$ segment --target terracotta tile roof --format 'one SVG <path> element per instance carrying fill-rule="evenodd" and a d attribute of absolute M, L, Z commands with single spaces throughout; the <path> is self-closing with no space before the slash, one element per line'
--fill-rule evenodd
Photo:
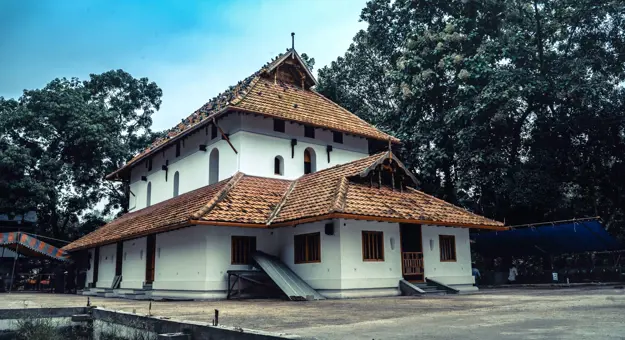
<path fill-rule="evenodd" d="M 228 179 L 209 186 L 203 187 L 176 197 L 136 211 L 128 213 L 122 216 L 68 245 L 63 248 L 65 250 L 73 250 L 90 246 L 109 243 L 124 239 L 128 239 L 142 235 L 148 234 L 168 226 L 183 223 L 187 220 L 191 214 L 199 210 L 211 200 L 231 179 Z"/>
<path fill-rule="evenodd" d="M 233 110 L 246 111 L 331 129 L 369 138 L 381 140 L 390 140 L 395 143 L 400 143 L 398 139 L 382 132 L 358 117 L 309 88 L 315 82 L 306 68 L 307 82 L 304 89 L 298 86 L 279 80 L 274 85 L 274 78 L 268 80 L 269 72 L 275 69 L 292 55 L 299 61 L 302 61 L 297 52 L 288 51 L 265 65 L 260 70 L 219 94 L 167 132 L 165 137 L 156 140 L 142 152 L 136 155 L 122 167 L 106 177 L 113 180 L 119 174 L 141 159 L 165 146 L 175 139 L 180 138 L 183 134 L 201 126 L 219 116 Z"/>
<path fill-rule="evenodd" d="M 201 220 L 208 221 L 216 221 L 236 223 L 244 223 L 265 224 L 273 211 L 279 203 L 292 181 L 250 176 L 245 175 L 232 191 L 230 191 L 212 210 L 201 217 Z"/>
<path fill-rule="evenodd" d="M 329 128 L 333 130 L 380 140 L 391 140 L 399 143 L 398 139 L 380 131 L 355 115 L 314 91 L 306 90 L 294 85 L 285 83 L 279 81 L 275 83 L 271 79 L 260 78 L 244 98 L 237 102 L 233 107 L 246 111 L 264 114 L 268 116 Z"/>
<path fill-rule="evenodd" d="M 401 191 L 384 185 L 378 188 L 377 183 L 372 185 L 365 177 L 388 160 L 395 159 L 395 164 L 401 164 L 391 153 L 385 152 L 303 176 L 294 181 L 250 176 L 239 173 L 224 181 L 189 192 L 152 206 L 123 216 L 65 247 L 64 250 L 76 250 L 138 237 L 194 224 L 261 227 L 277 227 L 300 223 L 310 219 L 346 218 L 461 226 L 478 228 L 503 227 L 502 223 L 477 215 L 439 199 L 409 187 Z"/>

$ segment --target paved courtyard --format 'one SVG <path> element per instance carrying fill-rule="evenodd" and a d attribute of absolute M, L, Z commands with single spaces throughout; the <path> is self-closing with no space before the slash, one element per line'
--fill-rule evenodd
<path fill-rule="evenodd" d="M 479 294 L 454 296 L 377 298 L 373 299 L 331 300 L 312 302 L 295 302 L 271 300 L 158 302 L 152 302 L 152 314 L 183 320 L 211 321 L 215 308 L 220 310 L 220 323 L 225 325 L 299 335 L 305 338 L 330 339 L 568 339 L 625 339 L 625 291 L 621 288 L 609 287 L 595 287 L 555 289 L 518 288 L 482 290 Z M 14 293 L 0 295 L 0 308 L 23 308 L 72 306 L 86 306 L 87 297 L 72 295 Z M 117 299 L 92 298 L 91 303 L 104 308 L 147 314 L 149 302 Z"/>

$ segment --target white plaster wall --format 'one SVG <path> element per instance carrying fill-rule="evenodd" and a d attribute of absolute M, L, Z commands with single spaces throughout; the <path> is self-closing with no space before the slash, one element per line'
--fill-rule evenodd
<path fill-rule="evenodd" d="M 277 229 L 281 233 L 282 243 L 280 255 L 281 260 L 314 289 L 329 290 L 341 289 L 341 229 L 335 227 L 335 235 L 325 235 L 325 224 L 333 221 L 330 220 L 303 224 L 294 227 L 288 227 Z M 320 232 L 321 252 L 321 263 L 309 263 L 295 264 L 294 257 L 294 235 L 314 233 Z"/>
<path fill-rule="evenodd" d="M 156 269 L 155 280 L 153 284 L 153 289 L 170 290 L 207 291 L 226 291 L 227 270 L 250 269 L 249 265 L 231 265 L 231 236 L 257 236 L 257 249 L 273 255 L 278 255 L 278 237 L 274 230 L 254 228 L 220 227 L 215 226 L 195 226 L 166 233 L 158 234 L 156 238 Z"/>
<path fill-rule="evenodd" d="M 115 266 L 116 244 L 112 244 L 100 247 L 99 255 L 98 279 L 96 283 L 96 287 L 101 288 L 111 288 L 112 283 L 115 275 Z"/>
<path fill-rule="evenodd" d="M 181 152 L 179 157 L 175 156 L 175 143 L 165 149 L 154 154 L 152 158 L 152 171 L 147 172 L 146 161 L 141 162 L 131 169 L 130 188 L 131 192 L 129 206 L 130 211 L 135 211 L 146 207 L 147 199 L 147 183 L 152 182 L 151 197 L 151 205 L 164 201 L 173 197 L 173 179 L 176 171 L 180 172 L 180 194 L 208 185 L 209 163 L 209 156 L 214 147 L 219 149 L 219 181 L 232 176 L 238 169 L 239 155 L 235 153 L 225 140 L 222 140 L 219 133 L 216 139 L 211 139 L 211 129 L 209 125 L 207 134 L 205 129 L 201 129 L 186 138 L 183 144 L 181 141 Z M 225 133 L 239 132 L 240 118 L 237 114 L 231 114 L 222 119 L 218 123 Z M 235 134 L 229 137 L 234 147 L 238 150 L 240 142 Z M 161 167 L 168 162 L 167 180 L 165 176 L 165 172 Z M 207 145 L 207 151 L 199 151 L 199 144 Z M 141 176 L 146 176 L 148 181 L 141 181 Z"/>
<path fill-rule="evenodd" d="M 144 237 L 123 242 L 123 256 L 124 256 L 122 264 L 122 281 L 119 288 L 132 289 L 142 289 L 145 280 L 146 268 L 146 260 L 145 253 L 146 255 L 147 238 Z"/>
<path fill-rule="evenodd" d="M 235 153 L 225 140 L 219 136 L 211 140 L 211 129 L 202 129 L 186 138 L 182 144 L 180 157 L 175 156 L 175 143 L 165 149 L 154 154 L 152 158 L 152 171 L 147 172 L 146 161 L 139 162 L 131 171 L 130 188 L 131 192 L 129 206 L 130 211 L 135 211 L 146 207 L 148 182 L 152 184 L 151 195 L 151 205 L 173 198 L 173 178 L 176 171 L 180 172 L 180 194 L 208 185 L 209 163 L 209 155 L 213 148 L 218 147 L 220 159 L 219 180 L 225 179 L 240 171 L 250 175 L 291 179 L 299 178 L 304 172 L 304 150 L 309 147 L 314 148 L 316 159 L 316 171 L 368 156 L 368 142 L 365 138 L 344 134 L 342 144 L 334 143 L 331 130 L 315 129 L 315 138 L 304 138 L 304 125 L 286 122 L 285 133 L 273 132 L 273 119 L 245 114 L 233 113 L 218 121 L 219 125 L 229 136 L 231 142 L 238 153 Z M 274 159 L 278 154 L 284 158 L 284 176 L 274 175 Z M 295 138 L 299 141 L 295 148 L 295 155 L 291 157 L 291 138 Z M 333 145 L 333 150 L 328 163 L 326 145 Z M 167 180 L 161 166 L 168 162 Z M 207 145 L 207 152 L 199 151 L 199 144 Z M 141 181 L 141 176 L 146 176 L 148 181 Z"/>
<path fill-rule="evenodd" d="M 373 221 L 347 220 L 341 219 L 340 223 L 341 289 L 383 288 L 396 288 L 400 279 L 402 278 L 400 236 L 399 224 Z M 383 231 L 384 245 L 384 261 L 364 261 L 362 251 L 362 231 Z"/>
<path fill-rule="evenodd" d="M 445 284 L 474 284 L 474 279 L 471 272 L 471 256 L 470 249 L 469 228 L 464 228 L 444 227 L 440 226 L 422 225 L 422 231 L 424 266 L 424 274 L 426 278 L 436 279 Z M 453 262 L 440 262 L 439 235 L 451 235 L 455 236 L 457 261 Z M 430 240 L 432 240 L 432 247 L 430 247 Z"/>
<path fill-rule="evenodd" d="M 302 176 L 304 173 L 304 152 L 308 147 L 314 150 L 316 161 L 316 171 L 337 165 L 346 163 L 369 156 L 365 153 L 341 149 L 335 146 L 330 154 L 330 162 L 328 162 L 326 147 L 327 144 L 318 144 L 319 141 L 309 139 L 303 140 L 298 139 L 298 143 L 294 149 L 294 154 L 292 158 L 291 137 L 285 138 L 246 132 L 240 132 L 235 135 L 241 137 L 241 142 L 240 171 L 247 174 L 264 177 L 289 179 L 292 180 Z M 282 176 L 274 174 L 274 157 L 281 156 L 284 161 L 284 173 Z"/>
<path fill-rule="evenodd" d="M 91 248 L 93 249 L 88 249 L 89 259 L 90 257 L 89 264 L 89 269 L 87 270 L 86 277 L 86 283 L 87 287 L 90 283 L 93 283 L 94 268 L 95 260 L 95 248 Z"/>

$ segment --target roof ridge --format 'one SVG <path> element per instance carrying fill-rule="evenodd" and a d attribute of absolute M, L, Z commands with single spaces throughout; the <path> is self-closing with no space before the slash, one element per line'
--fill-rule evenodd
<path fill-rule="evenodd" d="M 330 212 L 342 212 L 344 211 L 349 183 L 349 181 L 346 176 L 341 176 L 335 188 L 334 198 L 329 207 Z"/>
<path fill-rule="evenodd" d="M 424 192 L 411 187 L 405 187 L 409 190 L 424 196 L 426 196 L 443 204 L 456 210 L 458 210 L 471 214 L 489 221 L 503 224 L 502 222 L 491 219 L 481 215 L 479 215 L 469 210 L 451 203 L 444 200 L 428 194 Z"/>
<path fill-rule="evenodd" d="M 294 180 L 289 186 L 289 187 L 274 210 L 270 215 L 266 221 L 266 225 L 270 225 L 271 223 L 279 214 L 284 205 L 285 205 L 289 195 L 294 189 L 298 181 L 299 180 Z"/>
<path fill-rule="evenodd" d="M 401 141 L 400 139 L 385 132 L 381 130 L 377 127 L 361 118 L 357 115 L 342 107 L 336 103 L 314 90 L 309 91 L 313 93 L 332 105 L 333 105 L 341 110 L 354 116 L 361 121 L 366 124 L 378 130 L 388 136 L 389 136 L 392 141 L 396 143 L 400 143 Z"/>
<path fill-rule="evenodd" d="M 215 194 L 212 199 L 208 202 L 199 210 L 191 215 L 188 219 L 197 219 L 208 213 L 210 211 L 225 197 L 244 176 L 243 172 L 237 172 L 224 186 L 220 191 Z"/>

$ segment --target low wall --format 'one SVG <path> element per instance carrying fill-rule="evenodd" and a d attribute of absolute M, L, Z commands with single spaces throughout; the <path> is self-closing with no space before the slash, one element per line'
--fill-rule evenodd
<path fill-rule="evenodd" d="M 125 333 L 140 331 L 153 334 L 180 333 L 189 334 L 189 339 L 240 340 L 298 339 L 300 337 L 226 326 L 213 326 L 207 323 L 190 321 L 179 321 L 99 308 L 80 307 L 76 308 L 37 308 L 15 309 L 0 309 L 0 332 L 14 330 L 18 320 L 28 318 L 49 318 L 55 321 L 62 321 L 59 325 L 67 325 L 76 324 L 80 322 L 71 322 L 72 316 L 90 314 L 90 320 L 85 322 L 93 323 L 93 328 L 104 329 L 117 327 L 125 329 Z"/>

